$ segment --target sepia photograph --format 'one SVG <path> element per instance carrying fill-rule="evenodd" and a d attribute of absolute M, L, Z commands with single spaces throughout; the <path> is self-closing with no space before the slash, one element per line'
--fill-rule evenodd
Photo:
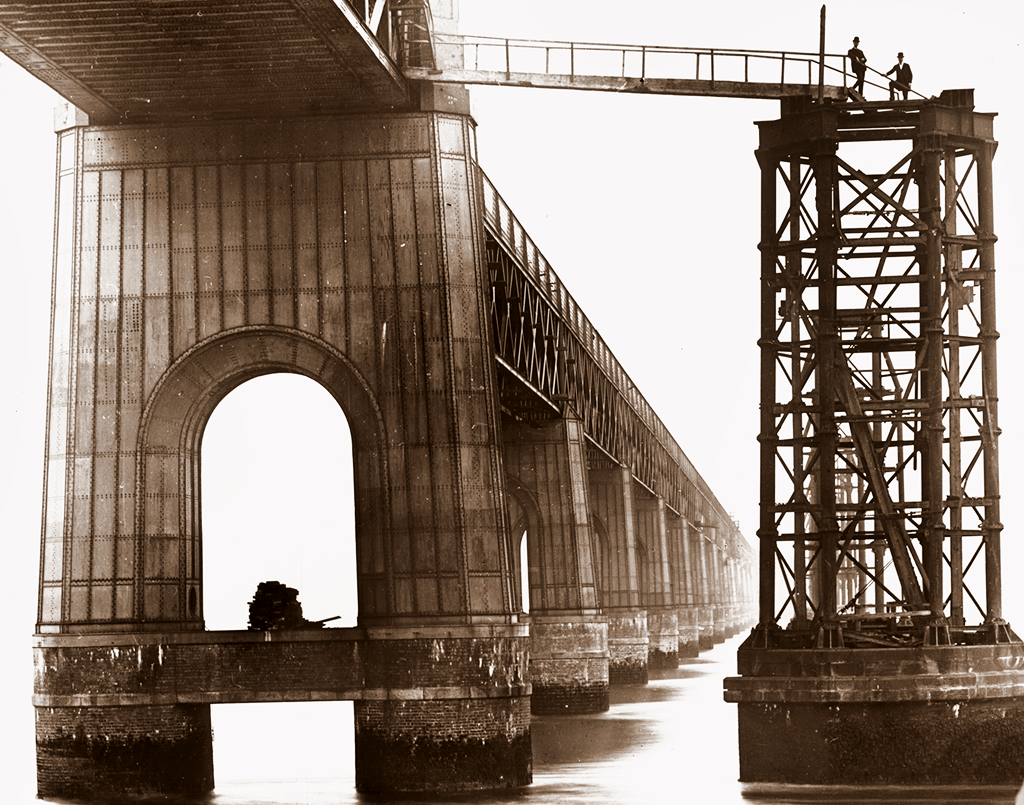
<path fill-rule="evenodd" d="M 1012 82 L 1022 54 L 1018 15 L 999 3 L 668 2 L 425 0 L 72 0 L 0 4 L 0 253 L 6 279 L 3 503 L 8 593 L 1 670 L 3 802 L 331 805 L 378 802 L 561 805 L 1024 802 L 1024 316 L 1020 315 L 1024 122 Z"/>

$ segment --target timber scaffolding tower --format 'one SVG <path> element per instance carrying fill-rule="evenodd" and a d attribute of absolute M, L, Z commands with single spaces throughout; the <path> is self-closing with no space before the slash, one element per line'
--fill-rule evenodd
<path fill-rule="evenodd" d="M 762 123 L 758 159 L 762 173 L 761 275 L 761 417 L 760 626 L 754 638 L 760 647 L 826 647 L 996 644 L 1017 641 L 1002 617 L 999 569 L 1000 540 L 994 252 L 992 197 L 993 115 L 973 112 L 973 91 L 959 89 L 927 101 L 852 104 L 819 108 L 810 103 L 786 102 L 781 120 Z"/>
<path fill-rule="evenodd" d="M 760 123 L 761 235 L 759 622 L 738 653 L 738 676 L 725 681 L 725 698 L 739 705 L 740 777 L 743 781 L 834 784 L 893 783 L 1019 783 L 1024 766 L 1024 648 L 1002 614 L 993 192 L 994 114 L 974 112 L 973 89 L 901 101 L 850 101 L 846 55 L 824 54 L 824 32 L 819 54 L 590 44 L 436 36 L 418 55 L 454 48 L 455 62 L 405 62 L 405 76 L 423 81 L 781 100 L 781 118 Z M 868 85 L 885 93 L 889 80 L 872 70 Z"/>

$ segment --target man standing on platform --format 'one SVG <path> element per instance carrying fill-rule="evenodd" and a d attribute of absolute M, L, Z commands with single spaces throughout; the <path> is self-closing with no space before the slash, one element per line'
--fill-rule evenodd
<path fill-rule="evenodd" d="M 853 37 L 853 47 L 850 48 L 847 55 L 851 63 L 851 69 L 856 78 L 855 82 L 851 88 L 851 92 L 855 100 L 863 100 L 864 86 L 866 70 L 866 58 L 863 52 L 859 48 L 859 37 Z"/>
<path fill-rule="evenodd" d="M 907 100 L 909 95 L 910 87 L 913 77 L 912 71 L 909 65 L 904 63 L 904 56 L 903 52 L 898 52 L 898 63 L 885 73 L 886 77 L 894 74 L 894 78 L 890 82 L 889 86 L 890 96 L 890 101 L 895 100 L 895 92 L 900 89 L 903 94 L 903 99 Z"/>

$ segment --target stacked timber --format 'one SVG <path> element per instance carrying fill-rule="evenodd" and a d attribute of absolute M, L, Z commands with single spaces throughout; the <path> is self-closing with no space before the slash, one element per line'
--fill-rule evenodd
<path fill-rule="evenodd" d="M 305 628 L 322 628 L 323 622 L 311 622 L 304 618 L 301 604 L 298 600 L 298 591 L 275 580 L 260 582 L 253 599 L 249 604 L 249 621 L 248 630 L 253 631 Z"/>

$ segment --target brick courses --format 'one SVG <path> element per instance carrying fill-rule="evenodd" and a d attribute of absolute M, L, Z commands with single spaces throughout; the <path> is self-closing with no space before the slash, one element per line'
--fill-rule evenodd
<path fill-rule="evenodd" d="M 214 785 L 211 723 L 209 705 L 170 705 L 172 706 L 36 708 L 37 782 L 40 795 L 58 797 L 88 797 L 116 792 L 126 795 L 167 794 L 197 795 L 207 793 Z"/>

